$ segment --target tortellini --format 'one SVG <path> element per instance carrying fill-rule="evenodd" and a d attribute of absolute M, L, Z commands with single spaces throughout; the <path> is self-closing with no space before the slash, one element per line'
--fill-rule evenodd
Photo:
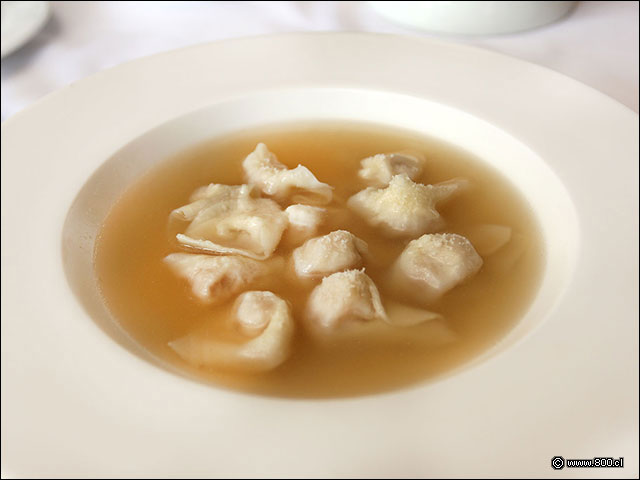
<path fill-rule="evenodd" d="M 251 188 L 245 185 L 231 187 L 213 184 L 196 191 L 191 197 L 192 203 L 174 210 L 172 216 L 191 221 L 184 233 L 179 233 L 175 236 L 180 244 L 205 252 L 242 255 L 255 259 L 266 259 L 274 252 L 288 223 L 287 217 L 278 204 L 270 199 L 256 198 L 251 195 Z"/>
<path fill-rule="evenodd" d="M 299 245 L 306 240 L 314 235 L 320 226 L 325 222 L 328 212 L 326 208 L 308 205 L 298 204 L 287 206 L 285 210 L 289 224 L 288 228 L 285 233 L 286 238 L 289 244 Z"/>
<path fill-rule="evenodd" d="M 355 320 L 363 321 L 382 320 L 386 318 L 386 314 L 380 298 L 379 292 L 372 279 L 361 270 L 349 270 L 344 272 L 338 272 L 324 278 L 321 283 L 312 292 L 307 303 L 307 316 L 314 328 L 321 330 L 332 330 L 340 327 L 342 323 Z"/>
<path fill-rule="evenodd" d="M 210 338 L 200 332 L 193 332 L 168 344 L 186 361 L 196 366 L 220 367 L 258 371 L 270 370 L 278 366 L 289 357 L 294 330 L 294 323 L 288 303 L 270 291 L 250 291 L 239 296 L 236 302 L 234 319 L 241 331 L 252 339 L 240 344 L 232 343 Z"/>
<path fill-rule="evenodd" d="M 350 270 L 345 272 L 335 273 L 323 279 L 320 285 L 316 286 L 308 300 L 306 310 L 306 325 L 316 340 L 323 341 L 337 341 L 358 339 L 359 341 L 388 342 L 406 341 L 402 334 L 401 329 L 429 323 L 429 343 L 446 343 L 456 336 L 444 323 L 442 315 L 420 308 L 388 300 L 383 304 L 379 292 L 372 279 L 361 270 Z M 422 343 L 426 339 L 422 339 L 417 343 Z"/>
<path fill-rule="evenodd" d="M 243 162 L 243 167 L 248 183 L 257 186 L 266 194 L 278 200 L 290 198 L 295 201 L 304 201 L 322 204 L 330 203 L 332 197 L 332 187 L 325 183 L 319 182 L 309 169 L 300 165 L 293 169 L 289 169 L 283 164 L 278 161 L 276 155 L 269 151 L 265 144 L 259 143 L 253 152 L 248 155 Z"/>
<path fill-rule="evenodd" d="M 322 276 L 348 269 L 357 267 L 362 264 L 362 255 L 366 253 L 368 248 L 366 243 L 349 232 L 342 230 L 337 230 L 326 235 L 308 240 L 293 252 L 294 265 L 296 273 L 300 276 Z"/>
<path fill-rule="evenodd" d="M 275 260 L 268 263 L 260 262 L 241 256 L 233 255 L 219 256 L 183 253 L 173 253 L 166 256 L 164 261 L 174 273 L 190 282 L 192 294 L 202 301 L 209 303 L 218 303 L 247 288 L 258 279 L 267 275 L 272 272 L 275 266 L 283 263 L 281 258 L 279 263 Z"/>
<path fill-rule="evenodd" d="M 377 154 L 366 158 L 361 161 L 361 168 L 358 172 L 358 176 L 372 186 L 381 187 L 388 185 L 394 175 L 403 174 L 414 181 L 422 172 L 424 160 L 418 154 L 398 153 L 391 153 L 389 154 Z"/>
<path fill-rule="evenodd" d="M 425 185 L 413 182 L 405 173 L 394 176 L 386 188 L 377 188 L 369 187 L 352 196 L 348 201 L 348 206 L 362 216 L 370 225 L 383 227 L 387 234 L 405 236 L 415 236 L 440 229 L 444 223 L 439 213 L 436 209 L 437 204 L 448 199 L 464 186 L 466 182 L 456 180 L 434 185 Z"/>
<path fill-rule="evenodd" d="M 408 289 L 419 290 L 420 294 L 431 300 L 438 298 L 479 271 L 483 263 L 482 258 L 478 255 L 473 246 L 465 237 L 455 234 L 447 233 L 443 234 L 426 234 L 417 239 L 410 242 L 395 263 L 394 281 L 398 288 L 403 288 L 402 280 L 410 280 Z"/>
<path fill-rule="evenodd" d="M 285 210 L 290 226 L 291 227 L 307 230 L 315 231 L 322 222 L 326 214 L 326 209 L 314 206 L 299 204 L 289 205 Z"/>
<path fill-rule="evenodd" d="M 251 197 L 253 187 L 246 185 L 236 185 L 210 184 L 194 190 L 189 199 L 190 203 L 172 211 L 171 215 L 176 218 L 188 221 L 192 221 L 201 210 L 208 206 L 224 201 L 242 199 L 247 202 Z"/>

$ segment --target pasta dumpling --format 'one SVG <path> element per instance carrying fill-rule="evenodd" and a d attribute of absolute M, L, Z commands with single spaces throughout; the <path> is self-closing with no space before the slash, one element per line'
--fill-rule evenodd
<path fill-rule="evenodd" d="M 294 250 L 293 256 L 295 271 L 300 276 L 322 276 L 362 265 L 362 255 L 366 253 L 368 249 L 367 243 L 345 230 L 337 230 L 326 235 L 307 240 L 303 245 Z"/>
<path fill-rule="evenodd" d="M 413 283 L 413 291 L 417 285 L 421 295 L 430 300 L 436 299 L 478 272 L 483 264 L 482 258 L 478 255 L 473 246 L 465 237 L 457 234 L 447 233 L 443 234 L 426 234 L 417 239 L 410 242 L 395 263 L 393 277 L 397 287 L 403 288 L 403 280 Z"/>
<path fill-rule="evenodd" d="M 175 209 L 171 212 L 171 216 L 181 220 L 192 221 L 199 212 L 207 206 L 224 201 L 241 199 L 248 199 L 251 197 L 253 188 L 248 185 L 236 185 L 210 184 L 199 188 L 194 191 L 189 198 L 189 204 Z"/>
<path fill-rule="evenodd" d="M 269 151 L 265 143 L 259 143 L 253 152 L 246 157 L 242 164 L 248 183 L 257 186 L 266 194 L 278 200 L 283 200 L 289 197 L 295 201 L 303 201 L 321 204 L 328 204 L 332 198 L 332 186 L 318 181 L 311 171 L 300 164 L 295 169 L 289 169 L 283 164 L 278 161 L 276 155 Z"/>
<path fill-rule="evenodd" d="M 252 338 L 244 343 L 238 344 L 209 338 L 196 331 L 169 343 L 170 347 L 184 359 L 195 366 L 222 367 L 255 371 L 264 371 L 274 369 L 289 357 L 294 330 L 294 323 L 289 306 L 286 301 L 269 291 L 249 291 L 239 296 L 236 301 L 234 319 L 243 333 Z"/>
<path fill-rule="evenodd" d="M 246 185 L 236 186 L 212 185 L 196 190 L 191 198 L 192 203 L 174 210 L 171 215 L 191 222 L 184 232 L 176 235 L 178 242 L 183 245 L 207 252 L 227 254 L 237 254 L 260 260 L 268 258 L 276 248 L 288 223 L 287 217 L 278 204 L 269 199 L 257 198 L 252 196 L 250 187 Z"/>
<path fill-rule="evenodd" d="M 366 158 L 361 161 L 361 167 L 357 175 L 372 186 L 381 187 L 388 185 L 394 175 L 403 174 L 414 181 L 422 172 L 424 159 L 418 156 L 405 153 L 389 153 L 387 154 L 377 154 Z"/>
<path fill-rule="evenodd" d="M 315 206 L 299 204 L 289 205 L 285 210 L 289 224 L 284 237 L 285 244 L 294 245 L 299 245 L 306 240 L 315 235 L 320 225 L 324 223 L 328 215 L 327 209 Z"/>
<path fill-rule="evenodd" d="M 405 173 L 394 176 L 386 188 L 379 188 L 369 187 L 357 193 L 348 200 L 348 206 L 365 218 L 368 223 L 374 226 L 382 226 L 390 235 L 408 235 L 413 236 L 435 231 L 441 228 L 444 222 L 436 208 L 437 204 L 446 200 L 459 191 L 466 183 L 462 180 L 454 180 L 434 185 L 425 185 L 413 182 Z"/>
<path fill-rule="evenodd" d="M 307 317 L 314 330 L 327 332 L 338 329 L 345 323 L 352 321 L 370 321 L 386 319 L 386 314 L 377 288 L 369 276 L 365 274 L 363 270 L 349 270 L 344 272 L 338 272 L 324 278 L 320 284 L 312 291 L 307 304 Z"/>
<path fill-rule="evenodd" d="M 241 256 L 234 255 L 218 256 L 184 253 L 173 253 L 165 256 L 164 261 L 173 272 L 190 283 L 192 292 L 200 300 L 209 303 L 218 303 L 247 288 L 258 279 L 269 274 L 278 262 L 272 260 L 268 263 L 260 262 Z M 283 259 L 279 259 L 281 264 Z"/>
<path fill-rule="evenodd" d="M 308 231 L 315 231 L 322 222 L 327 212 L 325 208 L 300 204 L 289 205 L 285 210 L 289 222 L 289 226 L 295 228 Z"/>

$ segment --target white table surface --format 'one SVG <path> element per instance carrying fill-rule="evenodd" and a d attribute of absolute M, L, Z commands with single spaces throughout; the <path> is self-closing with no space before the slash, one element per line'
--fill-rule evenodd
<path fill-rule="evenodd" d="M 52 2 L 52 15 L 46 26 L 25 46 L 1 61 L 1 115 L 4 120 L 47 94 L 86 76 L 129 60 L 163 51 L 199 43 L 244 36 L 297 31 L 348 31 L 381 32 L 435 36 L 401 27 L 381 17 L 365 2 Z M 576 8 L 566 17 L 552 25 L 521 33 L 493 36 L 471 37 L 436 35 L 439 39 L 470 44 L 500 52 L 548 67 L 590 85 L 638 112 L 638 2 L 579 2 Z"/>

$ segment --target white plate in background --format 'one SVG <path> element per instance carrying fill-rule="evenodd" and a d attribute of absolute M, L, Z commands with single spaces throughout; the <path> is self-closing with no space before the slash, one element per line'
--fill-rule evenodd
<path fill-rule="evenodd" d="M 638 116 L 604 95 L 552 71 L 480 49 L 407 37 L 359 34 L 294 34 L 242 39 L 191 47 L 138 60 L 104 71 L 51 95 L 2 124 L 2 476 L 243 476 L 384 476 L 636 477 L 638 466 Z M 115 195 L 158 155 L 208 134 L 241 128 L 253 122 L 311 117 L 384 121 L 453 139 L 499 167 L 531 196 L 559 261 L 549 264 L 542 292 L 519 327 L 520 337 L 504 343 L 488 358 L 443 379 L 386 394 L 335 400 L 290 400 L 239 394 L 195 383 L 156 367 L 109 337 L 87 314 L 70 288 L 62 264 L 63 226 L 72 203 L 89 178 L 106 160 L 111 191 L 95 195 Z M 568 458 L 625 457 L 625 469 L 550 469 L 554 454 Z M 144 145 L 139 165 L 123 162 L 117 170 L 117 151 L 131 151 L 140 137 L 156 139 Z M 88 213 L 90 222 L 99 220 L 99 209 Z M 91 238 L 77 247 L 91 248 Z"/>
<path fill-rule="evenodd" d="M 556 21 L 568 13 L 576 5 L 575 1 L 455 1 L 373 1 L 369 2 L 378 13 L 403 25 L 428 31 L 472 35 L 502 34 L 521 31 L 539 27 Z"/>
<path fill-rule="evenodd" d="M 0 55 L 3 58 L 18 49 L 30 40 L 46 23 L 49 17 L 50 11 L 50 7 L 49 2 L 43 1 L 1 1 L 1 30 Z"/>

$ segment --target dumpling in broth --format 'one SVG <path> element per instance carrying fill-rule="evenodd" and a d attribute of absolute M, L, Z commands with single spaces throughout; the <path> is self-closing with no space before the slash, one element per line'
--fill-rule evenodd
<path fill-rule="evenodd" d="M 404 174 L 412 180 L 418 177 L 422 172 L 424 159 L 417 155 L 405 153 L 389 153 L 387 154 L 377 154 L 366 158 L 361 161 L 361 167 L 357 175 L 372 186 L 381 187 L 388 185 L 394 175 Z"/>
<path fill-rule="evenodd" d="M 314 235 L 322 223 L 326 220 L 327 214 L 327 209 L 315 206 L 299 204 L 289 205 L 285 210 L 288 219 L 289 225 L 285 233 L 286 242 L 295 245 L 299 245 L 306 240 Z"/>
<path fill-rule="evenodd" d="M 219 303 L 237 293 L 247 289 L 257 280 L 271 273 L 276 266 L 283 264 L 282 259 L 274 259 L 267 262 L 260 262 L 241 256 L 234 255 L 222 256 L 205 255 L 185 253 L 173 253 L 166 256 L 164 261 L 174 273 L 190 282 L 192 293 L 200 300 L 209 303 Z"/>
<path fill-rule="evenodd" d="M 348 269 L 358 267 L 362 264 L 362 255 L 366 253 L 368 249 L 367 243 L 345 230 L 337 230 L 326 235 L 307 240 L 302 246 L 294 250 L 293 257 L 295 270 L 298 275 L 303 277 L 322 276 Z"/>
<path fill-rule="evenodd" d="M 436 208 L 437 204 L 448 199 L 466 185 L 465 180 L 454 180 L 434 185 L 425 185 L 413 182 L 406 174 L 400 174 L 393 177 L 386 188 L 377 188 L 369 187 L 357 193 L 348 200 L 348 206 L 362 216 L 370 224 L 374 226 L 382 226 L 388 234 L 413 236 L 438 230 L 442 227 L 444 222 Z"/>
<path fill-rule="evenodd" d="M 294 204 L 286 208 L 285 211 L 291 227 L 313 231 L 315 231 L 322 222 L 327 212 L 324 208 L 314 206 L 299 204 Z"/>
<path fill-rule="evenodd" d="M 251 339 L 241 344 L 229 343 L 207 337 L 198 332 L 193 332 L 168 344 L 184 359 L 195 366 L 221 367 L 257 371 L 271 370 L 285 361 L 289 357 L 294 330 L 294 323 L 288 303 L 271 292 L 265 291 L 249 291 L 238 297 L 235 307 L 235 321 L 243 333 Z"/>
<path fill-rule="evenodd" d="M 416 292 L 421 296 L 429 300 L 434 300 L 475 274 L 479 271 L 483 264 L 482 258 L 478 255 L 473 246 L 465 237 L 457 234 L 447 233 L 443 234 L 426 234 L 417 239 L 410 242 L 397 260 L 393 268 L 392 281 L 396 288 Z"/>
<path fill-rule="evenodd" d="M 345 322 L 354 321 L 363 321 L 382 320 L 387 317 L 377 288 L 369 276 L 365 274 L 363 270 L 347 270 L 349 271 L 335 273 L 323 279 L 321 283 L 312 291 L 307 304 L 307 317 L 314 330 L 329 331 L 340 328 Z"/>
<path fill-rule="evenodd" d="M 215 203 L 224 201 L 251 198 L 253 187 L 246 185 L 236 185 L 210 184 L 199 188 L 194 191 L 189 198 L 190 203 L 176 209 L 171 212 L 171 216 L 178 219 L 188 221 L 192 221 L 199 212 L 204 208 Z"/>
<path fill-rule="evenodd" d="M 290 199 L 300 202 L 309 202 L 321 204 L 328 204 L 332 198 L 332 186 L 318 181 L 311 171 L 299 164 L 295 169 L 289 169 L 283 164 L 279 162 L 274 154 L 270 152 L 265 144 L 259 143 L 254 151 L 247 156 L 243 162 L 243 167 L 248 183 L 257 186 L 266 194 L 278 200 Z"/>
<path fill-rule="evenodd" d="M 255 259 L 267 259 L 276 248 L 288 223 L 287 217 L 278 204 L 271 200 L 252 197 L 250 186 L 225 186 L 213 184 L 197 190 L 192 196 L 192 203 L 174 210 L 172 216 L 191 221 L 185 232 L 175 235 L 180 244 L 206 252 L 243 255 Z"/>
<path fill-rule="evenodd" d="M 377 288 L 372 280 L 360 269 L 336 273 L 324 278 L 321 284 L 315 287 L 308 300 L 306 312 L 306 325 L 317 342 L 348 342 L 355 341 L 360 344 L 391 343 L 407 343 L 406 330 L 417 327 L 424 333 L 411 340 L 413 344 L 426 347 L 452 342 L 455 338 L 455 334 L 440 314 L 394 301 L 386 301 L 384 307 Z"/>

